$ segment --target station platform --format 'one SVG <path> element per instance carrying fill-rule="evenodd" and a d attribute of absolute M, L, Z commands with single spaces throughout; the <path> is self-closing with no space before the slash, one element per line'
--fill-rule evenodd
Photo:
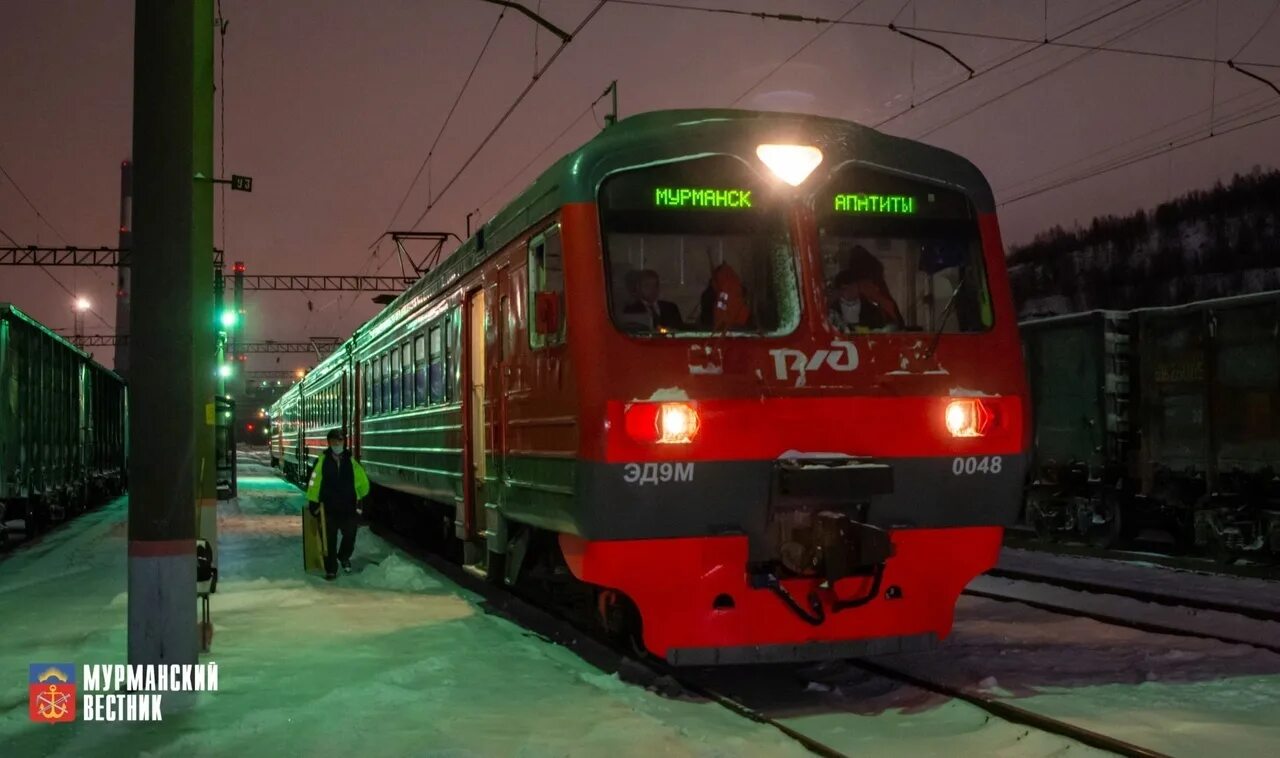
<path fill-rule="evenodd" d="M 151 723 L 33 723 L 28 716 L 28 668 L 31 663 L 125 664 L 127 497 L 86 514 L 0 560 L 0 743 L 6 756 L 81 755 L 110 756 L 301 755 L 312 756 L 495 755 L 800 755 L 804 750 L 771 727 L 747 721 L 714 704 L 665 698 L 601 673 L 570 652 L 482 609 L 479 598 L 422 566 L 365 529 L 360 530 L 352 573 L 332 582 L 303 573 L 300 538 L 303 494 L 266 466 L 241 459 L 238 500 L 219 504 L 220 580 L 212 601 L 213 641 L 201 663 L 218 663 L 219 691 L 199 694 L 194 708 Z"/>

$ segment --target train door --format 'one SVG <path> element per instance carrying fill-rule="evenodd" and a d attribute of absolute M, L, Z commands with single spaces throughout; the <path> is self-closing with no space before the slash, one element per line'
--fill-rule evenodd
<path fill-rule="evenodd" d="M 458 526 L 458 536 L 464 540 L 464 564 L 474 564 L 479 561 L 474 540 L 483 532 L 488 450 L 486 427 L 487 374 L 486 337 L 486 292 L 479 288 L 468 296 L 463 327 L 464 353 L 464 391 L 463 396 L 465 460 L 464 500 Z"/>

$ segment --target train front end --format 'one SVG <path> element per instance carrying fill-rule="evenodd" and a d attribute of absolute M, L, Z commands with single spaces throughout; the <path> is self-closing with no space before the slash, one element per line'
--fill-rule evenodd
<path fill-rule="evenodd" d="M 1025 375 L 991 192 L 977 168 L 953 154 L 845 122 L 796 116 L 718 111 L 653 114 L 624 121 L 576 158 L 595 194 L 563 209 L 570 345 L 582 402 L 575 527 L 559 537 L 566 561 L 577 578 L 600 587 L 600 613 L 608 620 L 629 607 L 648 651 L 678 665 L 816 659 L 926 648 L 949 633 L 959 592 L 996 561 L 1003 530 L 1018 514 L 1027 445 Z"/>

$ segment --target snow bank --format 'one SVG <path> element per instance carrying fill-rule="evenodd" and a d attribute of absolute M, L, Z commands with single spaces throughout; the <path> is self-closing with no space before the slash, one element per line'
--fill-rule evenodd
<path fill-rule="evenodd" d="M 441 581 L 431 576 L 419 565 L 410 561 L 399 554 L 393 553 L 376 564 L 366 566 L 350 577 L 360 586 L 376 589 L 404 592 L 416 592 L 439 591 L 445 589 Z"/>

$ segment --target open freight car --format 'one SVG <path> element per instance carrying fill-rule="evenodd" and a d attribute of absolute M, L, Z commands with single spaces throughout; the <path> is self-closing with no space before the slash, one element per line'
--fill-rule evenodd
<path fill-rule="evenodd" d="M 1137 399 L 1142 433 L 1138 456 L 1140 486 L 1133 510 L 1142 515 L 1167 514 L 1170 528 L 1182 543 L 1196 545 L 1226 562 L 1242 556 L 1280 556 L 1280 488 L 1276 477 L 1280 454 L 1280 293 L 1264 293 L 1135 312 L 1141 380 Z"/>
<path fill-rule="evenodd" d="M 1115 543 L 1135 526 L 1124 509 L 1132 492 L 1132 462 L 1130 458 L 1131 353 L 1130 320 L 1126 312 L 1095 311 L 1023 322 L 1021 329 L 1029 377 L 1033 423 L 1033 446 L 1024 520 L 1042 538 L 1049 539 L 1068 533 L 1104 548 Z"/>
<path fill-rule="evenodd" d="M 1280 293 L 1264 293 L 1167 307 L 1118 312 L 1093 312 L 1024 322 L 1021 326 L 1033 401 L 1033 460 L 1027 490 L 1025 518 L 1040 536 L 1050 538 L 1070 534 L 1106 547 L 1132 537 L 1148 526 L 1169 532 L 1181 548 L 1203 550 L 1226 562 L 1242 557 L 1272 558 L 1280 554 L 1280 492 L 1276 470 L 1280 463 Z"/>
<path fill-rule="evenodd" d="M 127 481 L 127 403 L 125 382 L 118 375 L 93 361 L 91 357 L 11 304 L 0 304 L 0 513 L 4 519 L 25 519 L 27 533 L 37 532 L 108 497 L 122 492 Z"/>

